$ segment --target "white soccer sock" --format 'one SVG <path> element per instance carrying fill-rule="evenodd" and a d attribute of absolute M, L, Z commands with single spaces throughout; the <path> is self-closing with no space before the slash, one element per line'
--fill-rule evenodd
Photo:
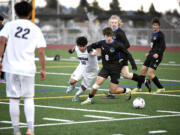
<path fill-rule="evenodd" d="M 10 101 L 9 110 L 12 123 L 14 131 L 14 134 L 19 131 L 20 131 L 19 126 L 20 112 L 20 110 L 19 107 L 20 109 L 19 104 L 20 100 L 18 99 L 10 99 Z"/>
<path fill-rule="evenodd" d="M 126 88 L 126 93 L 128 93 L 132 90 L 130 88 Z"/>
<path fill-rule="evenodd" d="M 35 110 L 34 103 L 34 99 L 32 98 L 24 98 L 24 110 L 26 118 L 27 125 L 30 130 L 31 128 L 33 132 L 34 130 L 34 114 Z"/>
<path fill-rule="evenodd" d="M 80 87 L 78 91 L 76 92 L 75 96 L 79 96 L 80 95 L 84 92 L 81 87 Z"/>

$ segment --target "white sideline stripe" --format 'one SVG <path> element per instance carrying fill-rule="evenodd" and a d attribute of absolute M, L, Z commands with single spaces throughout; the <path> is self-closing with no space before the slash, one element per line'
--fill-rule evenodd
<path fill-rule="evenodd" d="M 140 94 L 144 94 L 155 95 L 165 96 L 176 97 L 180 97 L 180 95 L 166 94 L 156 94 L 152 93 L 140 92 Z M 64 88 L 67 88 L 68 86 L 52 85 L 39 84 L 35 84 L 35 86 L 40 86 L 45 87 L 43 86 L 48 87 Z M 105 91 L 109 91 L 109 89 L 99 89 L 97 90 Z M 75 87 L 78 88 L 80 87 Z"/>
<path fill-rule="evenodd" d="M 46 74 L 58 75 L 71 76 L 71 74 L 67 73 L 62 73 L 50 72 L 46 72 Z M 159 79 L 160 81 L 169 82 L 180 82 L 180 80 L 175 80 L 163 79 Z M 35 72 L 38 74 L 40 74 L 40 72 Z M 124 79 L 122 76 L 121 79 Z"/>
<path fill-rule="evenodd" d="M 116 119 L 104 120 L 96 120 L 86 121 L 82 121 L 67 123 L 54 123 L 44 124 L 34 125 L 34 127 L 39 127 L 50 126 L 65 125 L 80 124 L 92 123 L 105 122 L 119 121 L 130 120 L 134 120 L 149 119 L 160 118 L 175 117 L 180 117 L 180 114 L 175 114 L 173 115 L 161 115 L 155 116 L 139 117 L 123 118 Z M 4 127 L 0 128 L 0 130 L 7 129 L 11 129 L 14 127 Z M 28 126 L 22 126 L 19 128 L 25 128 Z"/>
<path fill-rule="evenodd" d="M 173 64 L 167 63 L 161 63 L 160 66 L 180 66 L 180 64 L 175 64 L 171 63 Z M 136 62 L 136 64 L 137 64 L 140 65 L 138 64 L 142 65 L 144 63 L 142 62 L 138 62 L 140 61 Z"/>
<path fill-rule="evenodd" d="M 164 130 L 158 130 L 154 131 L 149 131 L 149 134 L 155 134 L 162 133 L 166 133 L 168 131 Z"/>
<path fill-rule="evenodd" d="M 11 124 L 13 123 L 10 121 L 0 121 L 0 123 Z M 18 124 L 22 125 L 26 125 L 26 123 L 21 123 L 21 122 Z"/>
<path fill-rule="evenodd" d="M 171 82 L 180 82 L 180 80 L 173 80 L 163 79 L 159 79 L 160 81 Z"/>
<path fill-rule="evenodd" d="M 50 118 L 43 118 L 43 120 L 54 121 L 64 122 L 67 123 L 74 122 L 74 121 L 62 119 Z"/>
<path fill-rule="evenodd" d="M 35 107 L 46 108 L 52 109 L 67 110 L 76 111 L 91 112 L 105 113 L 110 114 L 126 115 L 139 116 L 148 116 L 148 115 L 133 113 L 119 112 L 106 111 L 98 110 L 81 109 L 79 108 L 71 108 L 59 107 L 51 106 L 39 105 L 35 105 Z M 0 104 L 8 104 L 10 103 L 4 102 L 0 102 Z M 25 104 L 19 104 L 23 106 Z"/>
<path fill-rule="evenodd" d="M 46 74 L 58 75 L 62 75 L 69 76 L 72 74 L 68 73 L 63 73 L 51 72 L 46 72 Z M 38 74 L 40 74 L 40 72 L 35 72 Z"/>
<path fill-rule="evenodd" d="M 67 88 L 68 86 L 55 85 L 51 85 L 41 84 L 35 84 L 35 86 L 40 86 L 45 87 L 43 86 L 48 87 L 52 87 L 63 88 Z M 106 91 L 110 91 L 107 89 L 97 89 L 99 90 Z M 75 87 L 78 88 L 80 87 Z"/>
<path fill-rule="evenodd" d="M 157 110 L 157 112 L 162 112 L 174 114 L 180 114 L 180 112 L 174 111 L 169 111 L 161 110 Z"/>
<path fill-rule="evenodd" d="M 162 63 L 159 65 L 168 66 L 180 66 L 180 64 L 170 63 Z M 63 61 L 80 61 L 78 59 L 70 58 L 63 58 L 59 60 Z M 140 61 L 142 60 L 136 59 L 135 58 L 136 64 L 138 64 L 142 65 L 144 63 Z M 53 60 L 55 58 L 50 58 Z M 47 60 L 49 60 L 48 58 Z"/>
<path fill-rule="evenodd" d="M 91 115 L 84 115 L 84 117 L 94 118 L 103 119 L 115 119 L 112 117 L 107 117 L 103 116 Z"/>
<path fill-rule="evenodd" d="M 148 95 L 149 94 L 150 95 L 163 96 L 176 97 L 180 97 L 180 95 L 167 94 L 159 94 L 149 93 L 141 92 L 141 94 L 147 94 Z"/>

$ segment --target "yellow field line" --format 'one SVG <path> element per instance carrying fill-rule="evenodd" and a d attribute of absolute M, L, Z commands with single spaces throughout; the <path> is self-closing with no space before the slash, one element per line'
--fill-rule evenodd
<path fill-rule="evenodd" d="M 34 97 L 35 100 L 48 99 L 61 99 L 72 98 L 75 96 L 58 96 L 56 97 Z M 171 93 L 176 92 L 180 92 L 180 90 L 167 90 L 163 93 Z M 150 93 L 148 92 L 137 92 L 135 93 L 131 93 L 133 94 L 137 94 L 146 93 Z M 0 101 L 9 101 L 9 99 L 7 98 L 5 99 L 0 99 Z M 98 94 L 95 96 L 105 96 L 105 94 Z M 88 95 L 82 95 L 79 97 L 88 97 Z M 23 99 L 24 98 L 20 99 L 23 100 Z M 125 94 L 120 94 L 123 95 Z"/>

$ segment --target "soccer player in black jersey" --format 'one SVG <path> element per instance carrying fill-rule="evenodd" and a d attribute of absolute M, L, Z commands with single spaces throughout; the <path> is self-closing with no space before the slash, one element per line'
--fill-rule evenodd
<path fill-rule="evenodd" d="M 151 45 L 151 50 L 145 55 L 146 57 L 146 59 L 141 69 L 141 75 L 145 78 L 147 72 L 149 78 L 151 79 L 158 88 L 156 92 L 154 93 L 160 93 L 165 91 L 165 89 L 161 84 L 159 81 L 159 80 L 155 74 L 155 72 L 158 66 L 161 62 L 163 58 L 163 54 L 165 50 L 166 47 L 164 34 L 160 31 L 160 22 L 158 18 L 154 18 L 152 22 L 153 33 L 152 34 L 151 42 L 150 47 Z M 141 91 L 141 87 L 142 83 L 138 83 L 137 88 L 134 89 L 134 91 Z"/>
<path fill-rule="evenodd" d="M 93 49 L 101 48 L 102 64 L 103 66 L 100 72 L 99 73 L 95 83 L 92 87 L 91 91 L 90 91 L 88 99 L 81 103 L 82 105 L 85 104 L 90 104 L 92 99 L 96 93 L 96 92 L 98 89 L 108 77 L 109 75 L 111 79 L 110 85 L 110 89 L 111 93 L 115 94 L 126 93 L 130 95 L 131 91 L 131 89 L 127 88 L 118 88 L 118 86 L 120 78 L 120 74 L 123 66 L 123 62 L 129 60 L 132 66 L 132 69 L 137 70 L 137 67 L 134 60 L 129 52 L 121 45 L 115 40 L 113 40 L 112 35 L 113 37 L 113 32 L 111 28 L 110 27 L 106 27 L 108 28 L 103 29 L 103 34 L 105 38 L 105 40 L 102 40 L 98 42 L 92 44 L 87 47 L 89 53 L 93 53 Z"/>
<path fill-rule="evenodd" d="M 109 26 L 112 28 L 113 32 L 113 39 L 120 43 L 126 50 L 130 47 L 130 45 L 125 33 L 121 28 L 121 27 L 123 24 L 122 20 L 116 15 L 112 15 L 109 19 Z M 121 72 L 122 76 L 126 79 L 128 79 L 136 81 L 139 83 L 145 83 L 145 85 L 148 89 L 150 92 L 151 90 L 150 80 L 144 78 L 144 76 L 138 75 L 135 73 L 129 72 L 128 62 L 127 60 L 123 62 L 123 66 Z M 110 92 L 103 98 L 115 98 L 115 96 Z"/>

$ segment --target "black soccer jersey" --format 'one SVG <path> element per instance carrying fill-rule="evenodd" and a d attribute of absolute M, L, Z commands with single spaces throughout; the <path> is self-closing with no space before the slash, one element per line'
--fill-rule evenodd
<path fill-rule="evenodd" d="M 128 49 L 130 46 L 129 42 L 124 31 L 119 27 L 119 28 L 113 31 L 113 39 L 117 41 L 123 46 L 126 48 L 124 49 Z"/>
<path fill-rule="evenodd" d="M 161 31 L 156 32 L 152 33 L 151 45 L 150 43 L 151 47 L 151 51 L 150 49 L 149 53 L 152 57 L 156 52 L 159 56 L 159 58 L 162 58 L 164 52 L 166 47 L 164 35 Z"/>
<path fill-rule="evenodd" d="M 121 45 L 115 40 L 111 43 L 106 43 L 105 39 L 100 41 L 92 44 L 87 47 L 88 52 L 92 51 L 92 49 L 100 48 L 101 50 L 102 62 L 103 66 L 111 64 L 117 65 L 118 64 L 122 64 L 121 62 L 124 60 L 129 60 L 131 63 L 132 67 L 136 65 L 134 61 L 134 60 L 129 52 Z"/>

